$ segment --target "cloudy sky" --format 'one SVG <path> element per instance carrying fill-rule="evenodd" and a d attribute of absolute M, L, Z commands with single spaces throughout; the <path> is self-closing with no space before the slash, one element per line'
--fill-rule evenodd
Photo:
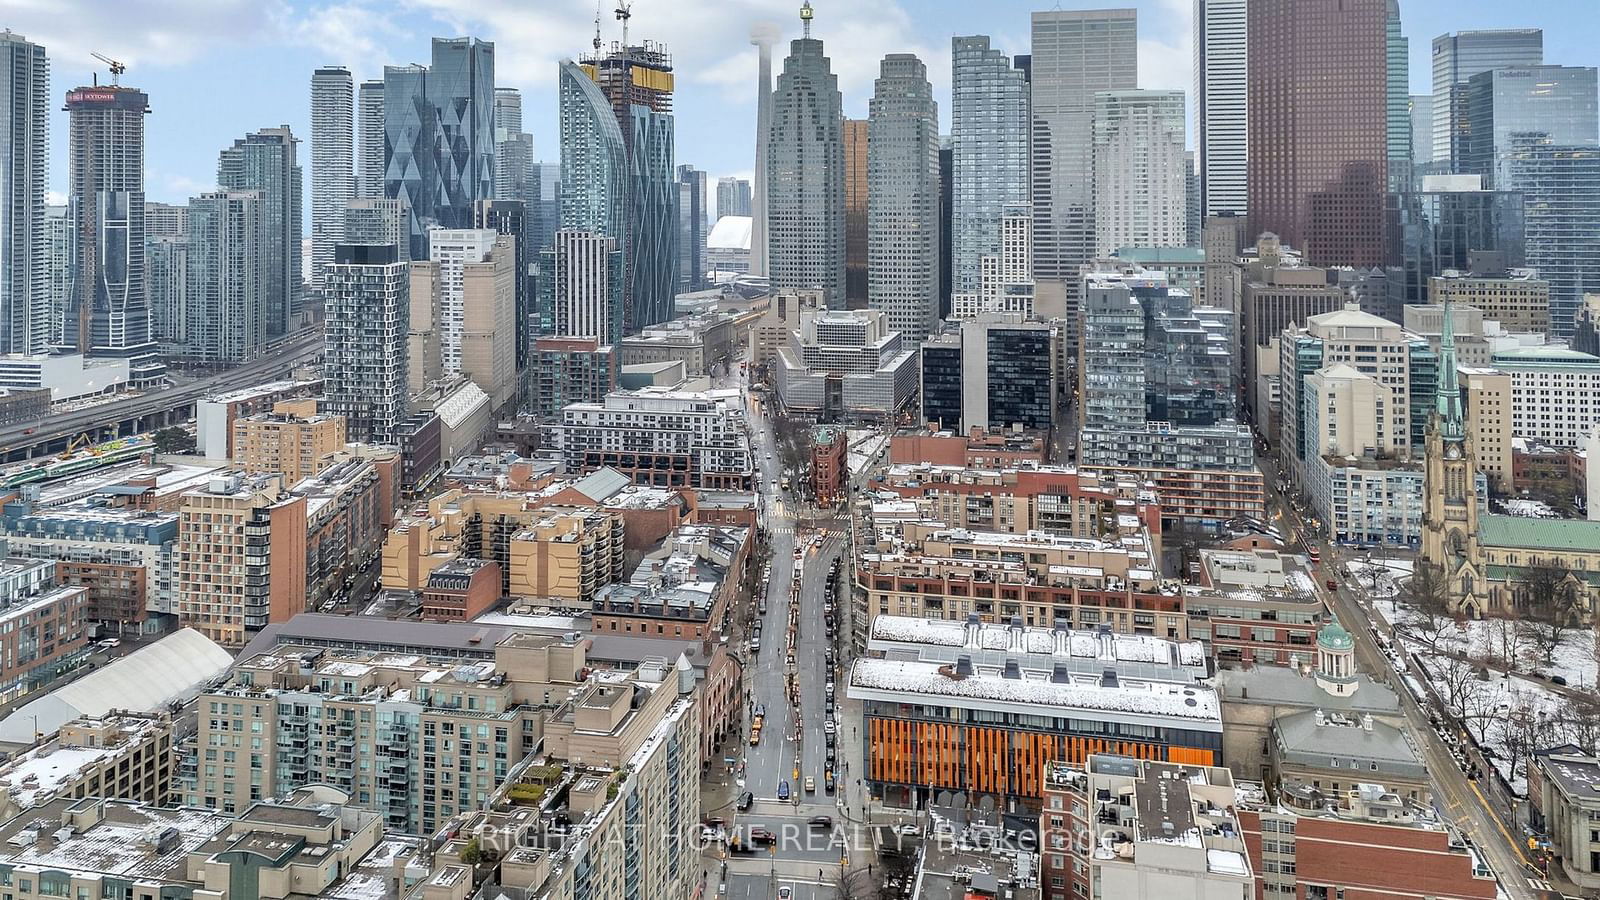
<path fill-rule="evenodd" d="M 129 65 L 123 81 L 150 93 L 152 112 L 147 121 L 147 191 L 151 199 L 177 203 L 214 185 L 217 152 L 250 130 L 287 123 L 302 138 L 308 136 L 309 75 L 318 65 L 343 64 L 359 79 L 381 77 L 382 65 L 428 61 L 430 37 L 473 35 L 497 44 L 497 83 L 524 90 L 524 121 L 541 159 L 557 160 L 554 90 L 557 60 L 589 50 L 597 11 L 591 0 L 6 0 L 0 4 L 0 24 L 45 45 L 51 57 L 51 93 L 59 97 L 102 67 L 89 54 L 97 50 Z M 755 58 L 747 39 L 752 23 L 775 22 L 787 38 L 799 35 L 798 0 L 634 0 L 630 38 L 663 41 L 673 56 L 677 74 L 677 159 L 717 175 L 748 174 L 752 166 Z M 947 130 L 951 35 L 988 34 L 1006 53 L 1027 53 L 1030 11 L 1057 5 L 999 0 L 816 0 L 815 34 L 825 41 L 850 116 L 864 116 L 878 62 L 886 52 L 916 52 L 927 64 L 939 99 L 942 128 Z M 1401 0 L 1405 34 L 1410 38 L 1412 91 L 1429 90 L 1429 45 L 1434 35 L 1462 28 L 1543 26 L 1547 62 L 1580 65 L 1600 64 L 1600 20 L 1593 15 L 1593 0 Z M 1061 0 L 1062 9 L 1118 5 L 1138 7 L 1140 87 L 1190 89 L 1192 0 L 1080 3 Z M 52 132 L 51 188 L 66 192 L 66 114 L 55 111 Z M 607 0 L 602 35 L 608 42 L 621 36 Z"/>

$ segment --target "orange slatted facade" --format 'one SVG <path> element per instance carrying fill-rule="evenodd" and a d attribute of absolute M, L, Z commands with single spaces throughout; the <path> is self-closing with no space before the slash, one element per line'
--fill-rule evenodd
<path fill-rule="evenodd" d="M 867 720 L 869 780 L 880 783 L 1036 798 L 1041 796 L 1045 766 L 1056 761 L 1082 766 L 1090 754 L 1105 753 L 1188 764 L 1209 765 L 1218 764 L 1213 750 L 1124 740 L 1111 740 L 937 723 L 871 718 Z"/>

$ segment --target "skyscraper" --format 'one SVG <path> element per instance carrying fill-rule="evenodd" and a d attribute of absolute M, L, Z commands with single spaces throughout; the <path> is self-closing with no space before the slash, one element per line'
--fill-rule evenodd
<path fill-rule="evenodd" d="M 1600 138 L 1600 113 L 1597 109 L 1597 68 L 1547 65 L 1541 66 L 1500 67 L 1471 76 L 1464 91 L 1458 93 L 1464 100 L 1465 118 L 1458 129 L 1456 166 L 1459 173 L 1481 175 L 1494 189 L 1512 189 L 1502 183 L 1507 174 L 1500 170 L 1502 158 L 1523 142 L 1534 141 L 1561 146 L 1595 145 Z"/>
<path fill-rule="evenodd" d="M 465 267 L 489 261 L 496 248 L 497 232 L 487 229 L 436 229 L 429 237 L 430 260 L 439 268 L 440 291 L 438 320 L 433 324 L 439 340 L 441 370 L 446 376 L 462 371 L 462 341 L 465 299 Z M 487 391 L 489 386 L 479 384 Z"/>
<path fill-rule="evenodd" d="M 1523 198 L 1527 264 L 1549 283 L 1550 297 L 1549 320 L 1553 337 L 1565 339 L 1572 335 L 1575 317 L 1586 293 L 1600 293 L 1600 199 L 1600 148 L 1592 141 L 1578 145 L 1561 145 L 1533 137 L 1516 138 L 1510 150 L 1501 156 L 1496 187 L 1520 192 Z"/>
<path fill-rule="evenodd" d="M 717 217 L 730 216 L 752 216 L 751 181 L 732 177 L 721 177 L 717 183 Z"/>
<path fill-rule="evenodd" d="M 1467 81 L 1474 75 L 1494 68 L 1512 66 L 1537 66 L 1543 64 L 1542 30 L 1533 28 L 1469 31 L 1440 35 L 1432 43 L 1432 158 L 1437 165 L 1450 164 L 1452 172 L 1461 155 L 1461 138 L 1468 121 L 1465 106 Z"/>
<path fill-rule="evenodd" d="M 385 164 L 385 105 L 383 80 L 371 80 L 360 83 L 358 98 L 359 141 L 356 164 L 357 196 L 364 198 L 384 198 Z"/>
<path fill-rule="evenodd" d="M 950 266 L 953 293 L 977 292 L 981 276 L 980 258 L 1000 253 L 1000 220 L 1008 204 L 1026 203 L 1029 195 L 1029 88 L 1025 74 L 1013 66 L 1007 54 L 991 48 L 988 36 L 957 36 L 952 39 Z"/>
<path fill-rule="evenodd" d="M 911 54 L 897 53 L 884 57 L 869 108 L 867 169 L 868 199 L 868 306 L 887 313 L 890 331 L 900 332 L 906 342 L 920 342 L 935 330 L 939 317 L 939 135 L 937 107 L 924 63 Z"/>
<path fill-rule="evenodd" d="M 699 290 L 704 287 L 706 224 L 705 206 L 706 188 L 706 173 L 688 165 L 677 166 L 678 206 L 679 292 Z"/>
<path fill-rule="evenodd" d="M 808 2 L 803 8 L 804 37 L 792 41 L 774 92 L 765 172 L 756 173 L 766 181 L 767 264 L 773 289 L 820 289 L 829 308 L 845 307 L 845 263 L 844 154 L 842 130 L 842 99 L 822 41 L 810 37 L 811 10 Z M 752 249 L 752 272 L 756 271 Z"/>
<path fill-rule="evenodd" d="M 758 48 L 758 90 L 755 163 L 751 204 L 752 225 L 750 274 L 760 276 L 769 276 L 769 212 L 767 195 L 769 182 L 768 175 L 770 169 L 769 148 L 772 132 L 772 118 L 773 96 L 771 68 L 772 46 L 778 39 L 778 28 L 774 25 L 759 22 L 751 29 L 751 43 Z"/>
<path fill-rule="evenodd" d="M 540 280 L 542 316 L 550 322 L 547 333 L 563 337 L 591 338 L 600 346 L 610 345 L 621 339 L 622 260 L 615 239 L 589 231 L 563 229 L 555 233 L 551 247 L 542 252 L 541 272 L 550 274 Z"/>
<path fill-rule="evenodd" d="M 1284 243 L 1303 250 L 1309 263 L 1371 267 L 1383 263 L 1383 217 L 1387 151 L 1386 129 L 1389 89 L 1386 73 L 1388 0 L 1345 0 L 1341 5 L 1314 0 L 1251 0 L 1249 28 L 1249 149 L 1248 202 L 1252 233 L 1276 232 Z"/>
<path fill-rule="evenodd" d="M 1176 90 L 1103 91 L 1095 95 L 1093 130 L 1095 257 L 1104 258 L 1120 247 L 1178 247 L 1187 245 L 1187 210 L 1184 94 Z"/>
<path fill-rule="evenodd" d="M 844 170 L 845 278 L 845 305 L 850 308 L 866 308 L 868 292 L 868 178 L 869 120 L 844 118 L 842 125 Z"/>
<path fill-rule="evenodd" d="M 1196 0 L 1195 23 L 1195 70 L 1194 107 L 1196 119 L 1195 138 L 1199 158 L 1203 214 L 1207 217 L 1227 213 L 1242 216 L 1247 212 L 1248 138 L 1248 14 L 1249 0 Z"/>
<path fill-rule="evenodd" d="M 1094 255 L 1093 129 L 1094 95 L 1098 92 L 1137 89 L 1136 11 L 1132 9 L 1056 10 L 1032 13 L 1031 93 L 1032 111 L 1032 183 L 1036 277 L 1040 303 L 1052 314 L 1066 316 L 1071 323 L 1066 338 L 1069 354 L 1076 348 L 1076 315 L 1080 268 Z"/>
<path fill-rule="evenodd" d="M 496 87 L 495 92 L 495 200 L 525 200 L 534 160 L 533 136 L 522 131 L 522 95 L 516 88 Z"/>
<path fill-rule="evenodd" d="M 189 210 L 186 205 L 172 205 L 149 202 L 145 205 L 146 225 L 146 266 L 152 335 L 163 347 L 164 352 L 186 354 L 188 319 L 188 264 Z"/>
<path fill-rule="evenodd" d="M 62 333 L 68 317 L 73 283 L 71 269 L 72 250 L 74 243 L 69 227 L 69 208 L 65 205 L 46 205 L 44 226 L 47 242 L 47 261 L 49 277 L 49 306 L 50 312 L 49 333 L 52 346 L 65 346 L 70 344 L 70 339 Z"/>
<path fill-rule="evenodd" d="M 626 46 L 614 42 L 607 53 L 596 52 L 582 60 L 582 70 L 595 81 L 616 119 L 625 152 L 623 203 L 625 224 L 619 238 L 625 270 L 623 330 L 627 335 L 672 317 L 678 281 L 678 190 L 675 178 L 675 126 L 672 111 L 674 80 L 670 57 L 660 45 L 648 41 Z"/>
<path fill-rule="evenodd" d="M 621 241 L 624 234 L 625 209 L 624 200 L 627 159 L 620 128 L 605 96 L 581 66 L 571 61 L 563 61 L 558 70 L 559 123 L 561 146 L 560 179 L 560 227 L 565 230 L 587 231 Z"/>
<path fill-rule="evenodd" d="M 283 270 L 267 249 L 282 233 L 281 221 L 275 237 L 268 223 L 268 204 L 260 190 L 210 192 L 190 199 L 186 336 L 188 357 L 201 362 L 239 363 L 256 355 L 268 338 L 268 286 Z"/>
<path fill-rule="evenodd" d="M 528 205 L 529 223 L 528 227 L 530 260 L 535 259 L 538 251 L 550 246 L 555 232 L 561 225 L 560 177 L 561 172 L 559 163 L 535 162 L 531 168 Z"/>
<path fill-rule="evenodd" d="M 427 258 L 427 232 L 431 228 L 461 229 L 469 226 L 475 201 L 492 198 L 494 177 L 494 44 L 474 38 L 433 39 L 431 66 L 389 66 L 384 69 L 385 196 L 406 201 L 412 260 Z"/>
<path fill-rule="evenodd" d="M 346 237 L 345 243 L 367 245 L 393 244 L 398 248 L 397 261 L 409 262 L 409 239 L 403 201 L 381 198 L 355 198 L 348 203 L 345 212 L 344 233 Z"/>
<path fill-rule="evenodd" d="M 354 140 L 354 88 L 351 73 L 343 67 L 323 67 L 314 71 L 311 84 L 312 242 L 312 285 L 320 290 L 322 269 L 333 260 L 333 246 L 343 240 L 345 206 L 356 193 L 353 164 Z"/>
<path fill-rule="evenodd" d="M 1410 95 L 1410 124 L 1411 158 L 1415 170 L 1414 177 L 1430 174 L 1447 174 L 1435 170 L 1434 165 L 1432 133 L 1433 115 L 1433 98 L 1431 94 Z"/>
<path fill-rule="evenodd" d="M 1399 0 L 1387 0 L 1386 33 L 1386 61 L 1387 109 L 1386 130 L 1389 190 L 1401 191 L 1409 188 L 1411 177 L 1411 150 L 1409 94 L 1409 41 L 1402 33 Z"/>
<path fill-rule="evenodd" d="M 531 344 L 530 325 L 533 319 L 534 298 L 536 290 L 532 267 L 538 256 L 537 248 L 533 248 L 528 238 L 529 217 L 526 203 L 519 200 L 478 201 L 475 207 L 473 227 L 481 229 L 489 229 L 514 238 L 514 304 L 515 334 L 513 342 L 515 350 L 515 366 L 519 371 L 527 365 L 529 348 Z"/>
<path fill-rule="evenodd" d="M 239 140 L 220 154 L 218 168 L 218 184 L 225 191 L 259 191 L 266 232 L 264 244 L 254 251 L 265 255 L 265 338 L 277 337 L 291 330 L 291 323 L 300 310 L 302 291 L 302 177 L 296 150 L 298 141 L 287 126 L 262 129 Z"/>
<path fill-rule="evenodd" d="M 72 235 L 72 289 L 62 342 L 82 353 L 130 359 L 130 376 L 135 385 L 149 383 L 165 372 L 151 337 L 144 255 L 144 117 L 149 111 L 148 95 L 134 88 L 116 85 L 79 87 L 67 93 L 66 106 L 70 116 L 69 230 Z"/>
<path fill-rule="evenodd" d="M 48 59 L 44 48 L 8 31 L 0 33 L 0 147 L 4 147 L 0 183 L 0 353 L 44 354 L 49 349 L 52 332 L 49 259 L 45 209 L 48 157 Z"/>
<path fill-rule="evenodd" d="M 398 256 L 402 245 L 387 244 L 342 244 L 335 248 L 335 259 L 324 271 L 326 365 L 323 412 L 344 417 L 350 441 L 388 443 L 395 441 L 394 425 L 407 415 L 409 292 L 408 265 Z"/>

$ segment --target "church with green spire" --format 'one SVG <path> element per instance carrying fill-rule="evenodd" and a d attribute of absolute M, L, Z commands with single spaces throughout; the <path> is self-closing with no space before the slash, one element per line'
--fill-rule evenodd
<path fill-rule="evenodd" d="M 1422 562 L 1434 566 L 1447 579 L 1450 608 L 1471 617 L 1519 615 L 1525 608 L 1527 575 L 1531 569 L 1551 567 L 1563 573 L 1562 580 L 1577 597 L 1575 616 L 1589 623 L 1600 600 L 1600 521 L 1532 518 L 1494 514 L 1482 509 L 1476 488 L 1477 460 L 1471 429 L 1466 427 L 1454 337 L 1454 316 L 1448 300 L 1445 305 L 1441 337 L 1437 399 L 1426 430 L 1423 491 Z"/>

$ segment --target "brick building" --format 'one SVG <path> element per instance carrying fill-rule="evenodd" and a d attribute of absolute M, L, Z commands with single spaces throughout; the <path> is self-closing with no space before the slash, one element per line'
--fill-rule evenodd
<path fill-rule="evenodd" d="M 494 608 L 500 599 L 500 568 L 497 563 L 471 558 L 459 558 L 439 566 L 430 572 L 421 596 L 421 614 L 423 618 L 445 621 L 458 621 L 471 620 Z"/>
<path fill-rule="evenodd" d="M 824 425 L 813 428 L 811 458 L 812 492 L 818 505 L 830 505 L 844 499 L 847 493 L 850 470 L 848 464 L 848 436 L 844 430 L 833 426 Z"/>

